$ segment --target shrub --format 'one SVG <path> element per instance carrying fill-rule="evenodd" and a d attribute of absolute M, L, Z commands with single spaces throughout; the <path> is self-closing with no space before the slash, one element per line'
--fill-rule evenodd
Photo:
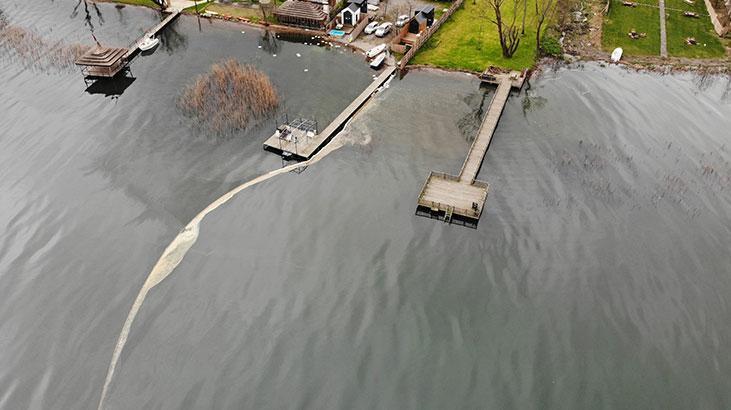
<path fill-rule="evenodd" d="M 266 117 L 274 111 L 279 103 L 279 98 L 276 90 L 267 75 L 250 65 L 243 65 L 232 58 L 221 63 L 214 64 L 209 72 L 198 76 L 195 81 L 184 89 L 178 100 L 178 105 L 185 114 L 193 118 L 200 124 L 217 133 L 238 129 L 244 129 L 255 121 Z"/>
<path fill-rule="evenodd" d="M 547 33 L 541 38 L 541 52 L 545 55 L 556 57 L 561 56 L 562 52 L 562 48 L 558 40 L 553 36 Z"/>

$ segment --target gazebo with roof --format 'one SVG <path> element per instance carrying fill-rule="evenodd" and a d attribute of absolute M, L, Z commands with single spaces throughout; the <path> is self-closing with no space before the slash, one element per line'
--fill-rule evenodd
<path fill-rule="evenodd" d="M 296 0 L 288 0 L 275 10 L 274 14 L 280 22 L 292 26 L 319 29 L 323 29 L 327 22 L 328 16 L 320 6 L 308 1 Z"/>
<path fill-rule="evenodd" d="M 127 66 L 128 60 L 128 49 L 124 48 L 112 48 L 97 46 L 91 49 L 76 59 L 75 64 L 81 67 L 82 74 L 88 78 L 108 78 L 113 77 Z"/>

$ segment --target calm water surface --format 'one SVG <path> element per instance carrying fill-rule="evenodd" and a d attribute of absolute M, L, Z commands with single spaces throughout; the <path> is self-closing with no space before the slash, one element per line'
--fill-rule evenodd
<path fill-rule="evenodd" d="M 151 291 L 133 327 L 107 401 L 109 409 L 184 408 L 503 408 L 731 408 L 731 254 L 731 87 L 728 79 L 646 74 L 590 65 L 547 71 L 509 101 L 479 178 L 491 183 L 490 197 L 477 230 L 447 225 L 414 215 L 415 198 L 430 170 L 457 172 L 492 91 L 466 75 L 414 71 L 375 98 L 341 134 L 350 144 L 300 174 L 286 174 L 248 189 L 202 221 L 200 238 L 174 273 Z M 4 47 L 0 53 L 0 148 L 0 409 L 95 409 L 113 348 L 134 297 L 163 249 L 192 216 L 233 186 L 282 165 L 277 157 L 262 151 L 261 142 L 273 131 L 273 120 L 232 136 L 214 137 L 192 125 L 174 106 L 181 85 L 224 57 L 233 56 L 267 71 L 282 95 L 286 114 L 314 117 L 324 125 L 369 83 L 372 73 L 358 56 L 342 49 L 312 47 L 279 39 L 264 41 L 256 29 L 182 17 L 165 35 L 160 49 L 132 64 L 134 80 L 118 98 L 86 93 L 79 72 L 30 66 Z M 0 8 L 9 23 L 34 30 L 51 41 L 91 42 L 83 10 L 73 16 L 74 1 L 31 2 L 0 0 Z M 157 20 L 155 12 L 100 4 L 102 20 L 92 11 L 93 32 L 103 42 L 125 45 Z"/>

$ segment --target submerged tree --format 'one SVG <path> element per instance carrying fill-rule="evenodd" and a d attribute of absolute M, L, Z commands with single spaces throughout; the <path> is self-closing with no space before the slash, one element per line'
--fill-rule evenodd
<path fill-rule="evenodd" d="M 509 22 L 505 20 L 502 11 L 503 6 L 509 0 L 486 0 L 489 8 L 486 14 L 489 21 L 496 25 L 498 31 L 499 39 L 502 51 L 502 55 L 506 58 L 511 58 L 519 46 L 520 40 L 520 36 L 516 21 L 518 14 L 518 7 L 520 0 L 512 0 L 513 10 L 512 17 Z M 494 19 L 492 16 L 494 13 Z"/>
<path fill-rule="evenodd" d="M 178 105 L 183 112 L 211 130 L 218 133 L 238 129 L 244 129 L 254 122 L 267 116 L 275 110 L 279 103 L 279 98 L 276 90 L 267 75 L 250 65 L 243 65 L 233 59 L 213 65 L 209 73 L 201 75 L 191 84 L 184 89 L 178 101 Z"/>

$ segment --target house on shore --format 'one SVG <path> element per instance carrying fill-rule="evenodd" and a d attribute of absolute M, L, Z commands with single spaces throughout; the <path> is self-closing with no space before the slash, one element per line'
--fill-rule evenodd
<path fill-rule="evenodd" d="M 368 8 L 367 0 L 348 0 L 348 3 L 339 14 L 338 18 L 338 22 L 344 26 L 342 27 L 355 26 L 364 18 L 367 18 Z"/>
<path fill-rule="evenodd" d="M 329 15 L 319 3 L 303 0 L 288 0 L 272 12 L 280 23 L 291 26 L 320 30 L 325 29 L 329 19 Z"/>
<path fill-rule="evenodd" d="M 408 24 L 408 32 L 414 34 L 419 34 L 425 30 L 432 25 L 434 21 L 434 17 L 435 9 L 433 5 L 428 5 L 414 11 L 414 15 Z"/>
<path fill-rule="evenodd" d="M 413 47 L 416 44 L 423 32 L 434 24 L 435 8 L 431 4 L 415 10 L 414 14 L 407 24 L 402 27 L 392 41 L 390 47 L 392 51 L 399 53 L 406 53 L 409 47 Z"/>

